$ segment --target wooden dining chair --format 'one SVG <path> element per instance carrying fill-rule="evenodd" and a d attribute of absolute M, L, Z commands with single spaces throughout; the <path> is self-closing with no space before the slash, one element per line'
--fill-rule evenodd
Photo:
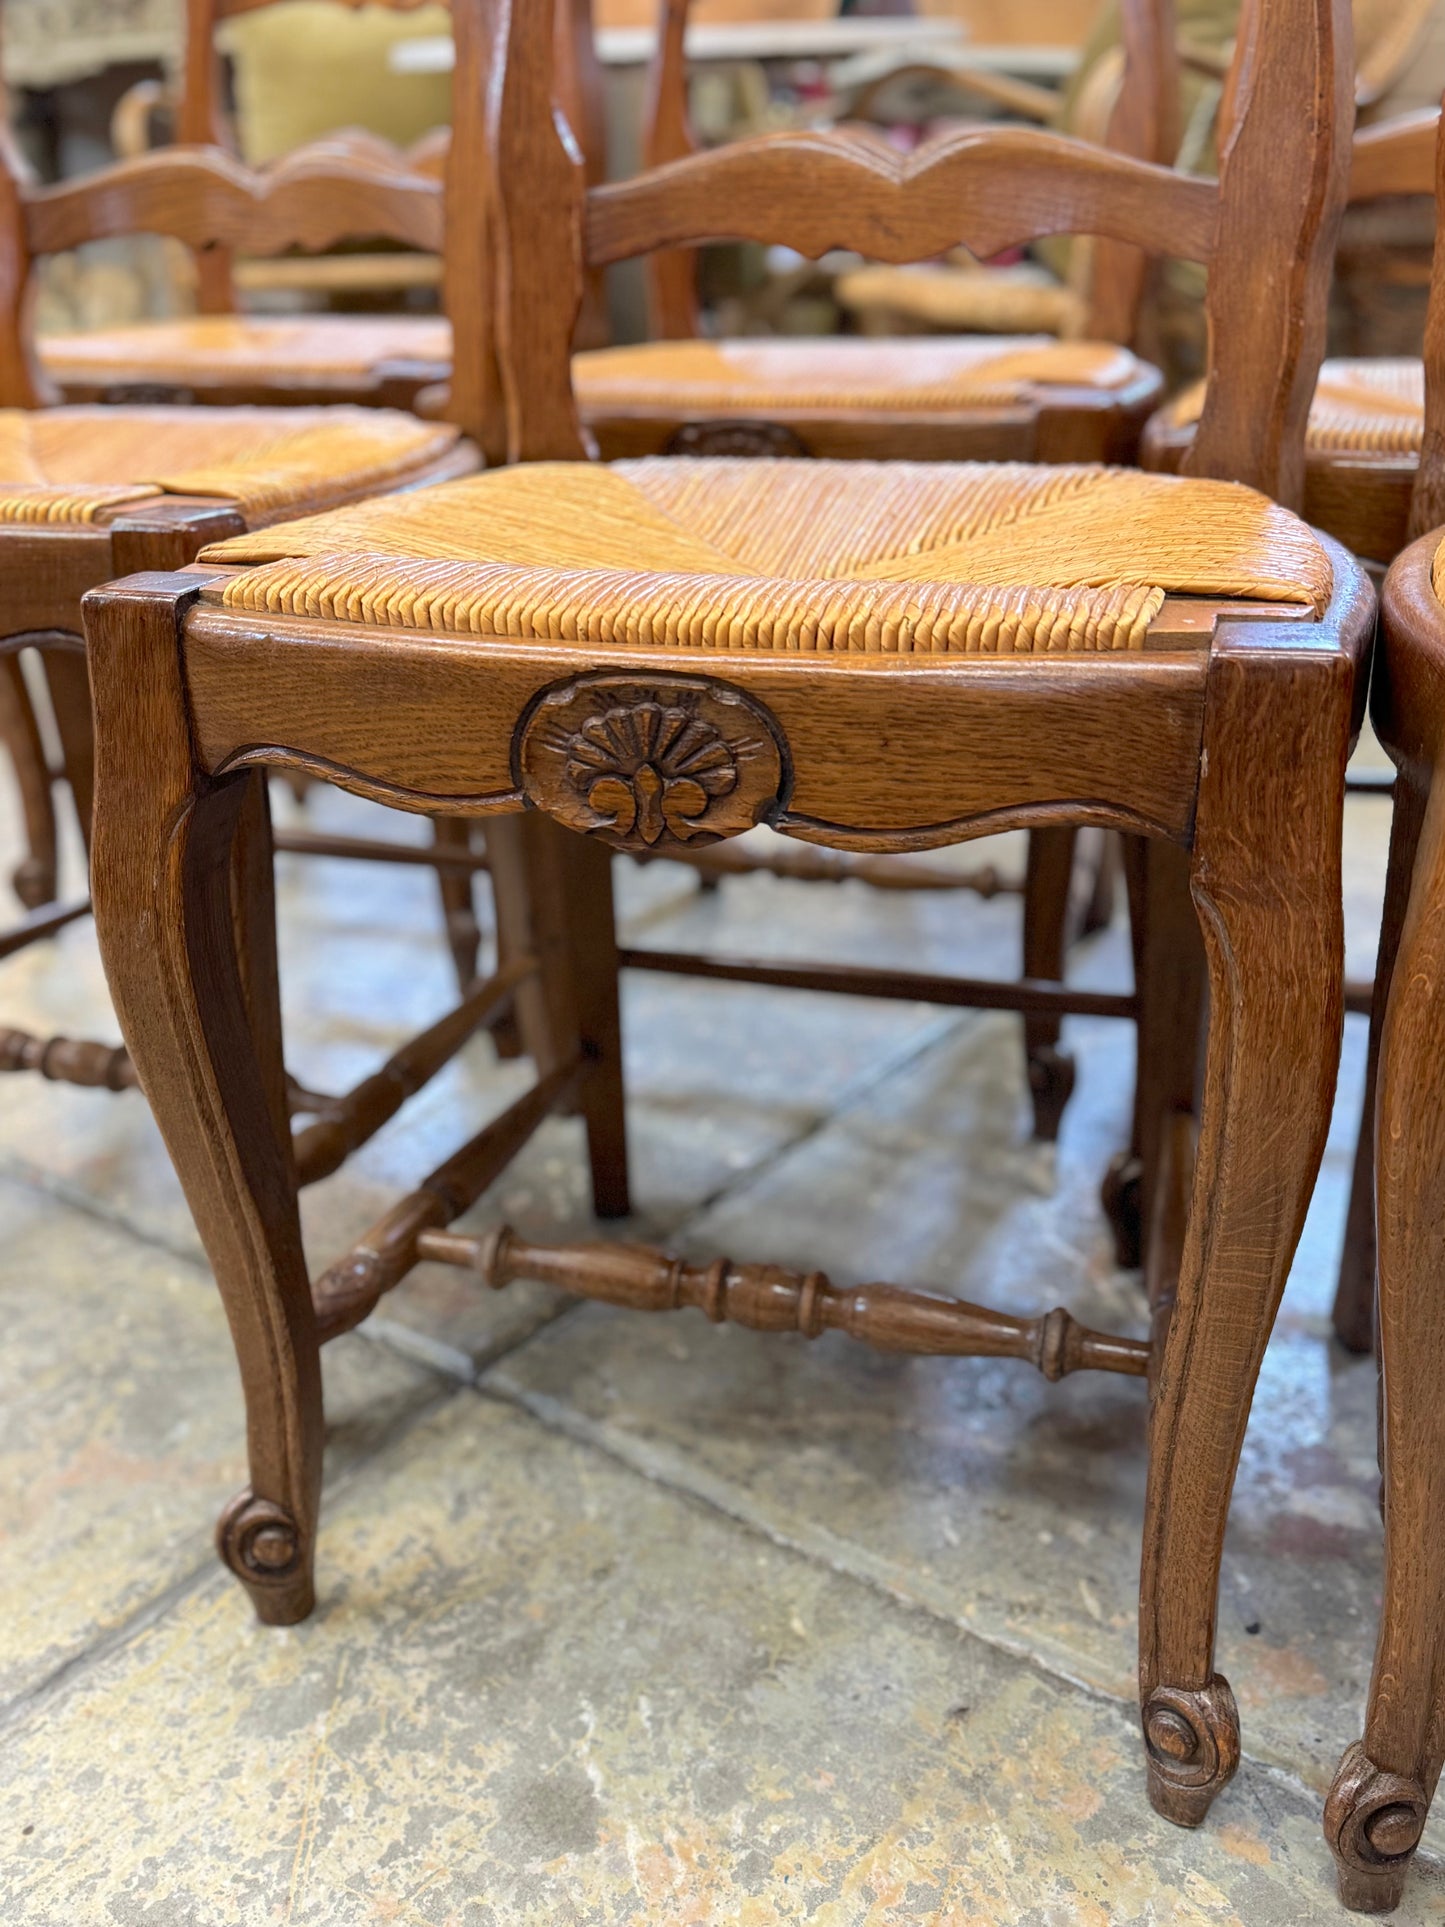
<path fill-rule="evenodd" d="M 47 336 L 40 342 L 41 363 L 54 386 L 70 401 L 160 401 L 204 405 L 353 403 L 410 408 L 422 393 L 450 380 L 453 356 L 452 303 L 444 300 L 442 314 L 248 314 L 239 308 L 231 247 L 213 246 L 196 254 L 197 315 Z M 184 47 L 173 104 L 176 138 L 183 144 L 235 149 L 216 34 L 228 23 L 271 6 L 277 0 L 185 0 Z M 601 97 L 586 0 L 557 0 L 562 58 L 559 83 L 572 120 L 598 170 L 604 150 Z M 293 171 L 319 160 L 447 178 L 451 166 L 446 128 L 404 155 L 372 134 L 353 128 L 337 130 L 258 172 Z M 434 229 L 390 236 L 415 250 L 443 256 L 443 280 L 451 256 Z M 592 342 L 606 340 L 605 316 L 595 303 L 589 314 Z M 464 177 L 460 189 L 461 222 L 465 224 L 476 183 Z M 423 0 L 366 0 L 404 13 L 414 11 Z M 478 291 L 464 256 L 460 269 L 471 301 Z M 271 258 L 278 252 L 258 236 L 254 252 Z M 355 11 L 363 0 L 335 0 L 339 9 Z M 443 410 L 455 420 L 454 403 Z"/>
<path fill-rule="evenodd" d="M 1342 1901 L 1365 1912 L 1389 1912 L 1399 1901 L 1445 1758 L 1445 1522 L 1440 1505 L 1440 1468 L 1445 1462 L 1445 1329 L 1439 1293 L 1445 1193 L 1442 1189 L 1442 1065 L 1445 1055 L 1438 991 L 1445 953 L 1445 606 L 1445 254 L 1438 227 L 1425 347 L 1425 426 L 1412 507 L 1413 541 L 1387 574 L 1382 600 L 1381 647 L 1371 706 L 1375 729 L 1395 766 L 1394 811 L 1371 1029 L 1376 1254 L 1370 1277 L 1378 1318 L 1385 1573 L 1381 1620 L 1363 1738 L 1345 1752 L 1326 1810 L 1326 1834 L 1336 1858 Z M 1438 148 L 1439 204 L 1445 208 L 1445 145 Z"/>
<path fill-rule="evenodd" d="M 661 250 L 648 261 L 650 341 L 579 355 L 573 377 L 580 415 L 604 460 L 661 453 L 801 455 L 849 459 L 1087 461 L 1132 461 L 1141 431 L 1161 392 L 1161 377 L 1130 351 L 1145 267 L 1141 252 L 1106 240 L 1098 245 L 1088 339 L 1074 342 L 990 335 L 922 339 L 838 338 L 704 339 L 698 312 L 694 250 Z M 1125 9 L 1123 71 L 1105 136 L 1111 150 L 1155 162 L 1172 161 L 1178 87 L 1169 0 L 1130 0 Z M 659 0 L 659 37 L 648 117 L 646 164 L 654 168 L 697 153 L 688 118 L 685 33 L 692 0 Z"/>
<path fill-rule="evenodd" d="M 1348 154 L 1351 61 L 1345 0 L 1267 0 L 1241 40 L 1238 125 L 1218 186 L 1024 129 L 955 134 L 904 158 L 854 131 L 756 139 L 591 191 L 552 104 L 551 33 L 520 0 L 487 0 L 486 215 L 498 275 L 497 360 L 514 467 L 215 545 L 196 570 L 137 576 L 91 594 L 85 612 L 98 720 L 95 913 L 122 1027 L 201 1229 L 230 1318 L 246 1395 L 250 1483 L 220 1522 L 219 1549 L 267 1623 L 292 1623 L 312 1610 L 323 1431 L 319 1346 L 365 1316 L 422 1259 L 459 1265 L 495 1288 L 526 1275 L 610 1302 L 816 1336 L 832 1329 L 892 1350 L 1022 1357 L 1053 1379 L 1085 1367 L 1152 1377 L 1151 1451 L 1140 1596 L 1141 1706 L 1152 1800 L 1173 1821 L 1197 1824 L 1239 1761 L 1238 1713 L 1212 1656 L 1221 1540 L 1250 1397 L 1326 1137 L 1342 1019 L 1341 819 L 1345 763 L 1358 718 L 1375 601 L 1356 562 L 1277 503 L 1297 499 Z M 1086 1332 L 1063 1310 L 1031 1320 L 888 1284 L 847 1285 L 765 1264 L 691 1263 L 642 1246 L 549 1245 L 452 1229 L 549 1111 L 581 1111 L 600 1216 L 623 1213 L 629 1200 L 609 850 L 660 852 L 735 835 L 762 821 L 805 842 L 869 851 L 930 848 L 1030 823 L 1118 826 L 1149 840 L 1157 968 L 1139 985 L 1163 1250 L 1153 1341 Z M 719 236 L 909 258 L 961 241 L 984 253 L 1071 228 L 1209 263 L 1213 381 L 1186 478 L 1071 467 L 663 459 L 591 463 L 571 382 L 572 333 L 586 267 Z M 514 915 L 513 991 L 538 1080 L 311 1283 L 303 1257 L 277 1015 L 265 815 L 266 772 L 298 766 L 399 808 L 484 817 Z M 1193 1079 L 1203 978 L 1212 1014 L 1191 1176 Z"/>
<path fill-rule="evenodd" d="M 387 167 L 379 156 L 320 151 L 288 168 L 256 176 L 216 149 L 177 148 L 46 190 L 32 185 L 6 134 L 0 133 L 0 576 L 5 592 L 4 634 L 0 636 L 0 737 L 18 785 L 27 851 L 12 881 L 29 913 L 0 935 L 0 958 L 48 938 L 89 910 L 83 890 L 62 901 L 58 874 L 56 791 L 68 785 L 84 837 L 91 828 L 93 749 L 79 605 L 86 590 L 135 568 L 175 568 L 224 532 L 256 531 L 282 517 L 473 471 L 479 457 L 455 425 L 422 422 L 410 414 L 353 407 L 196 409 L 150 406 L 53 406 L 28 323 L 30 271 L 40 257 L 90 241 L 142 231 L 172 234 L 194 247 L 323 247 L 358 231 L 441 240 L 441 188 L 436 181 Z M 34 1071 L 56 1080 L 120 1090 L 135 1084 L 134 1070 L 122 1048 L 0 1026 L 0 1071 Z M 48 761 L 34 682 L 22 670 L 25 656 L 34 658 L 58 741 L 59 763 Z M 331 1100 L 292 1088 L 296 1108 L 331 1115 Z M 470 880 L 471 859 L 456 851 L 445 873 Z"/>

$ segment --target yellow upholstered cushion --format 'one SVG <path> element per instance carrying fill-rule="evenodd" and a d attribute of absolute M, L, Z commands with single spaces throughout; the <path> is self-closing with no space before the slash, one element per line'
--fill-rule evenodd
<path fill-rule="evenodd" d="M 1324 361 L 1309 415 L 1306 450 L 1316 456 L 1384 455 L 1418 457 L 1423 433 L 1424 403 L 1424 362 L 1409 357 L 1356 360 L 1338 359 Z M 1197 424 L 1203 408 L 1203 387 L 1201 383 L 1185 391 L 1170 404 L 1169 419 L 1175 427 Z"/>
<path fill-rule="evenodd" d="M 81 407 L 34 411 L 0 410 L 0 523 L 92 523 L 123 504 L 160 493 L 233 499 L 252 517 L 305 509 L 402 482 L 436 463 L 459 438 L 453 427 L 423 423 L 400 412 L 341 407 L 301 409 L 207 409 Z"/>
<path fill-rule="evenodd" d="M 43 337 L 38 346 L 45 369 L 61 384 L 157 383 L 182 387 L 206 382 L 293 381 L 319 389 L 352 387 L 386 362 L 405 361 L 433 364 L 442 372 L 451 365 L 451 325 L 439 317 L 323 315 L 289 318 L 226 315 L 153 321 L 120 328 Z"/>
<path fill-rule="evenodd" d="M 1317 537 L 1297 518 L 1245 487 L 1102 468 L 653 458 L 601 466 L 579 463 L 526 465 L 322 515 L 214 545 L 205 559 L 248 566 L 223 587 L 227 607 L 440 632 L 608 645 L 778 651 L 961 654 L 1137 649 L 1168 591 L 1323 607 L 1332 589 L 1332 566 Z"/>
<path fill-rule="evenodd" d="M 666 342 L 583 353 L 574 359 L 574 383 L 582 415 L 596 417 L 613 408 L 743 415 L 780 409 L 836 415 L 856 410 L 936 412 L 1017 401 L 1044 385 L 1120 390 L 1144 369 L 1129 351 L 1109 344 L 1053 341 L 1045 337 L 874 340 L 834 338 Z"/>

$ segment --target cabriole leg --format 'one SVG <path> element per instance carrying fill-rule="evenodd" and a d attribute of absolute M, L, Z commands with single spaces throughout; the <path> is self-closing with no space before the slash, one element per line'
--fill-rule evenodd
<path fill-rule="evenodd" d="M 134 1063 L 161 1127 L 216 1276 L 235 1343 L 245 1396 L 250 1484 L 220 1519 L 218 1547 L 267 1624 L 291 1624 L 312 1610 L 314 1546 L 320 1493 L 323 1417 L 316 1325 L 302 1245 L 285 1109 L 271 914 L 264 776 L 256 771 L 211 786 L 195 778 L 181 681 L 179 628 L 194 591 L 185 578 L 151 575 L 99 593 L 87 602 L 97 718 L 97 796 L 92 871 L 97 930 L 116 1007 Z"/>
<path fill-rule="evenodd" d="M 1211 663 L 1192 880 L 1207 956 L 1211 1016 L 1191 1209 L 1180 1274 L 1153 1404 L 1140 1597 L 1141 1710 L 1151 1801 L 1163 1816 L 1187 1827 L 1199 1824 L 1239 1763 L 1239 1723 L 1232 1692 L 1213 1667 L 1219 1568 L 1230 1496 L 1256 1378 L 1322 1155 L 1332 1103 L 1343 1014 L 1341 819 L 1352 677 L 1347 660 L 1323 653 L 1298 660 L 1222 640 Z"/>
<path fill-rule="evenodd" d="M 1389 1912 L 1398 1902 L 1445 1756 L 1445 1492 L 1440 1473 L 1445 1464 L 1445 1308 L 1439 1288 L 1445 1248 L 1445 1107 L 1439 1099 L 1440 1064 L 1445 1060 L 1445 1018 L 1439 991 L 1445 972 L 1445 788 L 1436 779 L 1419 830 L 1409 902 L 1390 956 L 1382 939 L 1377 1010 L 1383 1005 L 1375 1131 L 1379 1342 L 1382 1369 L 1385 1578 L 1383 1604 L 1364 1738 L 1346 1751 L 1327 1805 L 1324 1828 L 1336 1862 L 1343 1904 L 1365 1912 Z M 1421 814 L 1401 772 L 1391 867 L 1405 869 Z"/>

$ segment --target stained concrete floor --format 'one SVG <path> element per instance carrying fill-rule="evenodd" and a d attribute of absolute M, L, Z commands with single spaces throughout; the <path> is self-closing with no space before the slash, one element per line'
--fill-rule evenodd
<path fill-rule="evenodd" d="M 427 1267 L 326 1357 L 330 1441 L 317 1616 L 291 1632 L 261 1630 L 209 1551 L 211 1519 L 243 1477 L 241 1414 L 223 1316 L 144 1103 L 13 1079 L 0 1104 L 0 1920 L 8 1927 L 653 1923 L 1105 1927 L 1114 1922 L 1292 1924 L 1348 1918 L 1336 1907 L 1318 1813 L 1337 1753 L 1357 1733 L 1379 1589 L 1371 1366 L 1333 1347 L 1326 1323 L 1362 1078 L 1363 1025 L 1350 1020 L 1336 1131 L 1252 1420 L 1225 1559 L 1219 1657 L 1243 1707 L 1245 1764 L 1199 1833 L 1168 1828 L 1147 1807 L 1132 1704 L 1135 1581 L 1145 1468 L 1141 1385 L 1097 1376 L 1051 1388 L 1018 1364 L 878 1358 L 834 1336 L 813 1345 L 569 1304 L 539 1287 L 484 1296 L 461 1275 Z M 1060 1301 L 1095 1324 L 1142 1330 L 1138 1282 L 1114 1270 L 1093 1196 L 1127 1118 L 1133 1049 L 1120 1025 L 1072 1023 L 1081 1076 L 1057 1152 L 1028 1142 L 1018 1039 L 1011 1019 L 638 977 L 625 994 L 638 1230 L 692 1249 L 826 1264 L 839 1279 L 904 1278 L 1029 1312 Z M 448 968 L 424 874 L 282 860 L 283 971 L 292 1066 L 308 1083 L 342 1085 L 448 1000 Z M 639 939 L 1004 972 L 1015 962 L 1017 904 L 740 881 L 704 899 L 676 869 L 619 870 L 629 928 Z M 482 1040 L 305 1207 L 313 1256 L 327 1257 L 521 1084 Z M 113 1031 L 90 932 L 79 927 L 0 972 L 5 1020 L 101 1036 Z M 475 1217 L 542 1233 L 588 1225 L 576 1126 L 550 1124 Z M 1386 806 L 1351 805 L 1349 881 L 1352 968 L 1369 969 Z M 1425 1854 L 1398 1921 L 1445 1921 L 1445 1871 Z M 1121 982 L 1126 944 L 1116 928 L 1076 954 L 1080 980 Z M 313 821 L 355 820 L 364 807 L 315 795 Z M 16 839 L 0 815 L 0 865 Z"/>

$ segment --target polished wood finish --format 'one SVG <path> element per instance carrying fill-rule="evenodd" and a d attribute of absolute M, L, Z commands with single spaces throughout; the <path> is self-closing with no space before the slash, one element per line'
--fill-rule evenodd
<path fill-rule="evenodd" d="M 1222 1533 L 1252 1391 L 1325 1140 L 1343 1016 L 1340 813 L 1376 611 L 1364 573 L 1332 545 L 1333 596 L 1316 617 L 1198 603 L 1162 613 L 1147 646 L 1110 655 L 842 656 L 546 642 L 247 613 L 224 606 L 224 577 L 138 576 L 86 600 L 99 732 L 95 896 L 103 952 L 136 1066 L 175 1157 L 232 1317 L 247 1396 L 252 1483 L 223 1524 L 223 1551 L 267 1619 L 299 1619 L 311 1606 L 319 1340 L 354 1325 L 424 1256 L 552 1278 L 610 1300 L 691 1303 L 771 1328 L 835 1324 L 880 1342 L 1026 1356 L 1045 1364 L 1153 1372 L 1153 1415 L 1140 1596 L 1141 1711 L 1153 1801 L 1171 1820 L 1197 1824 L 1239 1760 L 1238 1714 L 1212 1659 Z M 550 1108 L 575 1101 L 587 1125 L 597 1210 L 626 1210 L 627 1172 L 609 851 L 658 855 L 757 824 L 843 852 L 897 853 L 964 842 L 1004 827 L 1119 829 L 1151 846 L 1130 864 L 1174 984 L 1138 988 L 1167 1068 L 1140 1155 L 1153 1158 L 1148 1220 L 1169 1229 L 1189 1191 L 1177 1278 L 1156 1273 L 1149 1346 L 871 1286 L 858 1293 L 762 1266 L 691 1267 L 644 1249 L 490 1246 L 446 1233 Z M 517 0 L 488 0 L 488 224 L 499 270 L 497 356 L 512 458 L 583 458 L 569 355 L 586 269 L 615 250 L 691 244 L 720 232 L 795 236 L 929 248 L 939 235 L 1046 232 L 1084 215 L 1132 247 L 1174 242 L 1212 256 L 1212 383 L 1194 465 L 1298 498 L 1305 412 L 1322 348 L 1320 303 L 1344 197 L 1350 114 L 1348 12 L 1342 0 L 1269 0 L 1241 35 L 1236 128 L 1217 188 L 1039 135 L 968 136 L 903 168 L 849 135 L 822 144 L 845 199 L 825 209 L 808 168 L 819 140 L 789 135 L 671 164 L 624 190 L 589 193 L 579 158 L 554 119 L 551 22 Z M 222 881 L 263 836 L 248 814 L 268 769 L 304 770 L 406 811 L 484 818 L 509 957 L 538 961 L 512 993 L 536 1087 L 412 1193 L 310 1287 L 300 1264 L 296 1169 L 274 1094 L 285 1089 L 259 862 L 240 917 Z M 1211 1009 L 1192 1147 L 1198 1005 L 1193 962 L 1167 934 L 1192 902 Z M 678 762 L 657 718 L 685 712 L 698 728 Z M 621 731 L 650 754 L 610 753 Z"/>
<path fill-rule="evenodd" d="M 1441 534 L 1438 529 L 1412 545 L 1389 573 L 1383 594 L 1381 658 L 1372 696 L 1373 724 L 1397 769 L 1394 818 L 1372 1022 L 1374 1185 L 1378 1239 L 1378 1293 L 1385 1576 L 1382 1613 L 1364 1734 L 1344 1755 L 1326 1810 L 1325 1831 L 1336 1860 L 1341 1900 L 1360 1911 L 1387 1912 L 1398 1903 L 1445 1757 L 1440 1710 L 1445 1687 L 1445 1518 L 1441 1513 L 1439 1468 L 1445 1463 L 1445 1330 L 1439 1293 L 1445 1166 L 1440 1067 L 1445 1055 L 1438 990 L 1445 953 L 1445 614 L 1430 577 Z"/>
<path fill-rule="evenodd" d="M 801 1274 L 779 1266 L 738 1264 L 724 1258 L 698 1265 L 645 1246 L 614 1244 L 545 1246 L 523 1240 L 503 1225 L 483 1239 L 425 1230 L 417 1238 L 417 1257 L 475 1271 L 486 1286 L 499 1291 L 519 1279 L 536 1280 L 577 1295 L 636 1310 L 699 1309 L 713 1324 L 734 1323 L 757 1331 L 796 1332 L 811 1339 L 835 1330 L 882 1351 L 938 1356 L 986 1356 L 1016 1358 L 1033 1364 L 1052 1383 L 1077 1370 L 1102 1370 L 1140 1377 L 1148 1372 L 1150 1345 L 1091 1331 L 1061 1308 L 1034 1319 L 1018 1318 L 951 1299 L 879 1283 L 841 1289 L 820 1272 Z"/>

